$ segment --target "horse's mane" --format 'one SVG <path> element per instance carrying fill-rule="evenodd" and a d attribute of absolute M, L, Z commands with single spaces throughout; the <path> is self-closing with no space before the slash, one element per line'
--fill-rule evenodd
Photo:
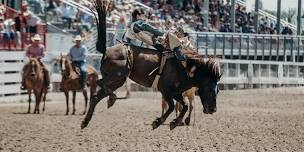
<path fill-rule="evenodd" d="M 197 52 L 195 51 L 187 50 L 183 52 L 188 58 L 189 60 L 197 64 L 199 64 L 204 66 L 209 70 L 207 71 L 211 71 L 211 76 L 216 78 L 220 78 L 221 74 L 220 64 L 219 62 L 219 58 L 215 56 L 209 56 L 201 55 Z"/>
<path fill-rule="evenodd" d="M 37 69 L 41 69 L 41 66 L 38 60 L 39 59 L 33 58 L 29 58 L 29 63 L 28 61 L 29 66 L 32 62 L 36 62 L 35 63 L 37 67 Z"/>
<path fill-rule="evenodd" d="M 24 65 L 23 70 L 23 71 L 25 75 L 29 74 L 30 69 L 33 61 L 34 63 L 35 61 L 35 65 L 37 66 L 37 72 L 41 70 L 42 70 L 42 68 L 39 62 L 36 58 L 29 58 L 29 61 Z"/>
<path fill-rule="evenodd" d="M 207 59 L 209 60 L 206 62 L 206 65 L 209 70 L 210 72 L 211 70 L 211 75 L 216 78 L 219 79 L 221 76 L 220 64 L 217 58 L 212 57 Z"/>

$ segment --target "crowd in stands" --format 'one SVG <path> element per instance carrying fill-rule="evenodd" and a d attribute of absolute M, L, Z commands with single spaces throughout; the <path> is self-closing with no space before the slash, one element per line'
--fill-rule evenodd
<path fill-rule="evenodd" d="M 183 25 L 190 31 L 228 32 L 232 32 L 231 19 L 231 4 L 230 0 L 209 0 L 209 24 L 206 28 L 204 25 L 204 0 L 137 0 L 140 2 L 150 7 L 152 9 L 144 9 L 148 12 L 146 15 L 150 22 L 154 24 L 158 28 L 165 28 L 164 25 L 173 24 Z M 77 31 L 77 34 L 85 34 L 94 25 L 94 17 L 69 5 L 68 5 L 60 0 L 28 0 L 29 4 L 35 9 L 34 12 L 41 13 L 47 12 L 55 20 L 60 21 L 64 21 L 67 29 L 73 29 Z M 252 12 L 248 12 L 245 6 L 237 5 L 235 11 L 235 32 L 267 34 L 276 34 L 275 23 L 267 17 L 261 17 L 259 20 L 258 32 L 254 30 L 254 15 Z M 120 28 L 129 23 L 131 12 L 134 8 L 134 0 L 116 0 L 111 2 L 109 9 L 109 18 L 112 22 L 112 25 L 116 25 Z M 93 7 L 91 2 L 94 0 L 72 0 L 75 2 L 85 7 L 92 9 Z M 287 30 L 291 31 L 287 26 Z M 287 33 L 291 35 L 291 32 Z"/>
<path fill-rule="evenodd" d="M 38 26 L 42 23 L 41 22 L 40 18 L 35 15 L 30 11 L 28 9 L 28 3 L 25 1 L 23 1 L 21 11 L 17 11 L 13 9 L 9 8 L 2 4 L 0 4 L 0 33 L 1 31 L 0 42 L 1 40 L 0 47 L 10 49 L 15 48 L 20 48 L 23 41 L 26 44 L 30 43 L 30 37 L 38 33 Z"/>
<path fill-rule="evenodd" d="M 5 6 L 1 5 L 0 10 L 0 23 L 1 39 L 4 43 L 4 46 L 10 42 L 15 45 L 20 45 L 20 33 L 23 29 L 28 33 L 34 34 L 37 33 L 37 26 L 41 23 L 41 19 L 36 16 L 43 16 L 46 14 L 48 22 L 63 22 L 65 30 L 73 30 L 75 34 L 84 36 L 89 33 L 94 24 L 95 20 L 93 16 L 79 9 L 68 4 L 61 0 L 23 0 L 21 11 L 15 13 L 14 18 L 5 18 Z M 206 28 L 204 25 L 204 0 L 138 0 L 143 4 L 150 7 L 152 9 L 146 9 L 146 16 L 150 23 L 151 23 L 158 28 L 165 30 L 168 26 L 175 25 L 183 25 L 187 31 L 232 32 L 231 21 L 231 7 L 230 0 L 209 0 L 209 24 Z M 237 4 L 235 11 L 235 32 L 267 34 L 276 34 L 275 23 L 267 17 L 261 17 L 259 20 L 258 32 L 254 30 L 254 15 L 252 12 L 248 12 L 245 7 Z M 137 7 L 134 2 L 136 0 L 116 0 L 110 2 L 108 17 L 109 24 L 108 26 L 116 29 L 118 34 L 123 32 L 131 21 L 131 16 L 132 10 Z M 71 0 L 82 6 L 93 10 L 93 0 Z M 281 34 L 287 34 L 292 35 L 293 33 L 291 29 L 285 26 Z M 21 28 L 21 24 L 25 24 L 24 28 Z"/>

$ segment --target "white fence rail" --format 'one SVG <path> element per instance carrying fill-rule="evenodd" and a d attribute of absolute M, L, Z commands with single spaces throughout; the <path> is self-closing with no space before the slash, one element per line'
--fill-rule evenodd
<path fill-rule="evenodd" d="M 21 73 L 20 72 L 23 66 L 24 52 L 1 51 L 0 54 L 0 102 L 5 102 L 15 100 L 15 101 L 24 94 L 24 91 L 20 90 L 21 77 Z"/>

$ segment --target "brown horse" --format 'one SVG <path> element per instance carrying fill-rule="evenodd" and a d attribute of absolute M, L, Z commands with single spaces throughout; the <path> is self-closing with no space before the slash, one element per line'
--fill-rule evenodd
<path fill-rule="evenodd" d="M 193 87 L 191 89 L 187 90 L 186 91 L 182 93 L 183 97 L 187 97 L 188 98 L 189 106 L 189 111 L 188 116 L 185 120 L 185 124 L 188 125 L 190 124 L 191 114 L 193 109 L 193 105 L 195 94 L 197 90 L 197 88 Z M 165 109 L 166 111 L 168 104 L 167 106 L 167 102 L 163 96 L 162 99 L 162 114 L 163 116 Z M 178 112 L 181 112 L 182 108 L 182 104 L 181 106 L 177 101 L 175 105 L 176 117 L 178 117 Z"/>
<path fill-rule="evenodd" d="M 151 87 L 157 73 L 152 71 L 159 67 L 162 53 L 154 50 L 130 45 L 119 44 L 107 49 L 106 46 L 106 13 L 109 0 L 95 0 L 95 7 L 98 14 L 97 27 L 98 25 L 98 38 L 96 46 L 97 51 L 103 53 L 100 70 L 103 77 L 97 83 L 100 87 L 100 89 L 90 102 L 89 109 L 81 125 L 81 128 L 85 128 L 90 121 L 94 112 L 96 105 L 104 98 L 108 96 L 113 97 L 113 92 L 118 88 L 122 86 L 128 77 L 135 82 L 146 87 Z M 157 87 L 167 102 L 169 107 L 162 117 L 156 119 L 152 124 L 154 130 L 164 123 L 167 118 L 174 110 L 174 99 L 182 105 L 182 110 L 178 117 L 170 123 L 170 129 L 174 129 L 182 120 L 188 109 L 188 107 L 183 99 L 182 93 L 187 90 L 193 87 L 197 87 L 200 98 L 204 109 L 203 112 L 209 114 L 216 112 L 216 100 L 218 92 L 218 88 L 217 86 L 221 76 L 219 62 L 212 58 L 204 58 L 195 53 L 187 60 L 187 66 L 185 69 L 175 57 L 168 58 L 165 65 L 159 80 Z M 187 74 L 191 72 L 191 76 Z"/>
<path fill-rule="evenodd" d="M 31 94 L 33 90 L 33 92 L 35 96 L 35 99 L 36 103 L 35 108 L 33 113 L 38 114 L 40 113 L 39 107 L 40 107 L 41 98 L 43 97 L 43 101 L 44 101 L 42 110 L 45 111 L 45 103 L 47 91 L 47 88 L 45 84 L 43 68 L 39 61 L 35 58 L 29 58 L 29 62 L 23 67 L 23 78 L 27 91 L 29 98 L 28 102 L 29 100 L 28 112 L 26 113 L 30 113 L 31 108 L 30 103 L 31 105 Z"/>
<path fill-rule="evenodd" d="M 74 115 L 76 110 L 75 107 L 75 103 L 76 91 L 80 90 L 82 89 L 82 93 L 83 93 L 85 101 L 85 108 L 83 114 L 87 113 L 86 112 L 88 99 L 87 90 L 82 88 L 81 88 L 79 73 L 78 69 L 73 66 L 72 63 L 68 57 L 66 56 L 61 55 L 60 60 L 60 67 L 62 76 L 62 80 L 60 85 L 63 92 L 64 92 L 66 99 L 66 104 L 67 108 L 66 111 L 66 115 L 70 114 L 69 113 L 69 91 L 72 91 L 73 95 L 72 100 L 73 106 L 73 110 L 72 115 Z M 96 86 L 97 88 L 96 82 L 98 78 L 98 75 L 95 69 L 91 66 L 87 66 L 87 70 L 88 74 L 87 83 L 89 85 L 90 89 L 90 100 L 96 91 Z"/>

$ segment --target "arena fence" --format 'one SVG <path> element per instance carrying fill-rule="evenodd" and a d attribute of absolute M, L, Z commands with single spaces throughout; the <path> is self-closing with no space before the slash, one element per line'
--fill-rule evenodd
<path fill-rule="evenodd" d="M 1 51 L 0 54 L 0 102 L 11 101 L 15 101 L 19 99 L 20 99 L 25 92 L 21 90 L 20 91 L 21 74 L 21 70 L 23 66 L 24 53 L 22 52 L 17 52 Z"/>

